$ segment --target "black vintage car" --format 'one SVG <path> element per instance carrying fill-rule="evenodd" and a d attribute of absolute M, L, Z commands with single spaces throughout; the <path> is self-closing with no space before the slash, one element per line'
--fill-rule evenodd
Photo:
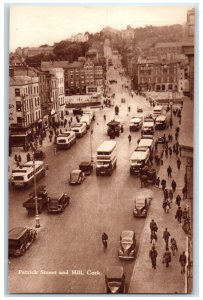
<path fill-rule="evenodd" d="M 121 235 L 120 236 L 120 244 L 118 254 L 118 256 L 120 259 L 131 260 L 135 258 L 137 253 L 137 245 L 136 241 L 135 232 L 133 231 L 128 230 L 126 231 L 122 231 Z"/>
<path fill-rule="evenodd" d="M 73 114 L 76 115 L 82 115 L 83 114 L 83 110 L 80 108 L 77 108 L 73 109 Z"/>
<path fill-rule="evenodd" d="M 9 257 L 11 256 L 15 256 L 15 257 L 23 255 L 27 249 L 28 249 L 35 239 L 37 234 L 37 232 L 35 229 L 24 227 L 16 227 L 12 229 L 11 229 L 8 234 L 8 253 Z"/>
<path fill-rule="evenodd" d="M 125 276 L 124 272 L 123 267 L 117 266 L 113 266 L 111 267 L 107 267 L 105 273 L 105 279 L 106 289 L 106 293 L 116 294 L 117 293 L 125 293 Z"/>
<path fill-rule="evenodd" d="M 120 122 L 116 121 L 117 120 L 113 120 L 108 123 L 107 124 L 108 128 L 107 133 L 110 138 L 113 139 L 117 136 L 118 137 L 119 137 L 121 128 L 120 126 Z"/>
<path fill-rule="evenodd" d="M 45 157 L 45 153 L 41 150 L 36 150 L 34 153 L 34 160 L 43 160 Z"/>
<path fill-rule="evenodd" d="M 48 212 L 63 212 L 67 205 L 68 207 L 70 200 L 70 198 L 67 194 L 63 193 L 61 194 L 55 194 L 49 195 L 48 206 Z"/>
<path fill-rule="evenodd" d="M 85 173 L 85 175 L 90 175 L 92 173 L 93 169 L 93 164 L 89 161 L 84 161 L 79 164 L 79 169 Z"/>

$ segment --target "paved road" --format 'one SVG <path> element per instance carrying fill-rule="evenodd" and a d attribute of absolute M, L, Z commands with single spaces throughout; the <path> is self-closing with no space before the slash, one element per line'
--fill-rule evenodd
<path fill-rule="evenodd" d="M 120 262 L 117 256 L 120 232 L 125 229 L 136 231 L 138 244 L 145 220 L 138 220 L 133 218 L 132 213 L 135 191 L 140 188 L 140 180 L 129 175 L 129 158 L 136 145 L 136 140 L 140 137 L 140 133 L 133 133 L 133 138 L 131 144 L 128 143 L 128 123 L 132 115 L 127 115 L 127 103 L 120 105 L 120 115 L 124 124 L 124 133 L 117 139 L 118 145 L 118 164 L 117 168 L 111 177 L 96 177 L 95 172 L 85 180 L 81 186 L 69 186 L 68 179 L 71 170 L 78 167 L 80 161 L 90 158 L 90 133 L 77 141 L 70 150 L 60 152 L 58 156 L 54 156 L 53 146 L 48 146 L 44 149 L 46 153 L 46 162 L 50 166 L 47 175 L 39 184 L 46 184 L 48 192 L 67 192 L 71 198 L 71 203 L 61 215 L 48 215 L 46 211 L 40 215 L 41 227 L 36 241 L 23 257 L 12 258 L 9 267 L 9 277 L 8 284 L 10 292 L 39 293 L 104 293 L 104 275 L 105 267 L 109 265 L 124 265 L 128 283 L 132 274 L 134 262 Z M 30 190 L 17 191 L 12 189 L 10 193 L 9 206 L 9 228 L 21 225 L 33 226 L 34 222 L 34 216 L 28 216 L 26 211 L 22 206 Z M 102 141 L 110 139 L 106 135 L 107 127 L 103 119 L 103 113 L 107 116 L 106 122 L 110 121 L 113 115 L 114 108 L 96 111 L 96 120 L 93 124 L 93 140 L 92 145 L 94 158 L 98 147 Z M 101 234 L 104 230 L 109 236 L 109 248 L 107 252 L 103 252 L 101 241 Z M 122 94 L 121 87 L 121 79 L 118 78 L 119 83 L 111 88 L 116 92 L 115 103 L 120 102 Z M 133 99 L 129 97 L 132 107 L 136 108 L 135 102 L 141 102 L 141 98 Z M 39 275 L 34 274 L 24 275 L 21 271 L 35 271 Z M 145 111 L 149 109 L 148 103 L 144 103 Z M 71 274 L 72 270 L 79 270 L 77 274 Z M 58 274 L 63 271 L 67 274 Z"/>

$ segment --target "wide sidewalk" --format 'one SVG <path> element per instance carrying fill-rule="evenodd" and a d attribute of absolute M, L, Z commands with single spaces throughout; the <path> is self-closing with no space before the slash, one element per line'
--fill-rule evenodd
<path fill-rule="evenodd" d="M 183 232 L 182 225 L 175 218 L 175 214 L 178 206 L 175 203 L 175 198 L 179 193 L 182 199 L 182 189 L 184 185 L 184 176 L 186 168 L 186 158 L 181 157 L 182 164 L 181 166 L 181 170 L 178 170 L 176 164 L 176 157 L 173 153 L 171 160 L 170 157 L 166 159 L 164 154 L 164 164 L 160 168 L 158 172 L 160 179 L 165 178 L 167 182 L 166 188 L 171 188 L 171 179 L 167 177 L 166 169 L 170 163 L 173 171 L 172 175 L 175 179 L 177 183 L 177 189 L 175 193 L 169 214 L 165 214 L 162 207 L 163 193 L 161 189 L 154 187 L 153 189 L 154 195 L 147 219 L 146 220 L 138 247 L 138 255 L 136 259 L 132 276 L 129 288 L 129 293 L 144 294 L 182 294 L 187 293 L 187 273 L 181 275 L 181 270 L 179 260 L 179 256 L 184 250 L 188 256 L 188 236 Z M 163 232 L 166 227 L 172 236 L 176 239 L 178 246 L 178 251 L 175 256 L 172 256 L 172 261 L 167 269 L 162 262 L 163 254 L 165 250 L 165 243 L 163 239 Z M 151 248 L 150 239 L 150 223 L 153 218 L 158 226 L 158 240 L 155 246 L 158 252 L 157 263 L 157 269 L 152 269 L 151 260 L 149 257 L 149 252 Z M 186 199 L 181 201 L 181 209 L 188 208 L 190 211 L 190 200 Z M 178 126 L 178 119 L 174 118 L 173 134 L 175 126 Z M 184 109 L 181 113 L 184 114 Z"/>

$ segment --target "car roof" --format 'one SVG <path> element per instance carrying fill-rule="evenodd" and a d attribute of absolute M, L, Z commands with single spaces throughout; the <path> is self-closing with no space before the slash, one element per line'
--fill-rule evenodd
<path fill-rule="evenodd" d="M 136 204 L 140 204 L 145 203 L 145 201 L 146 197 L 137 197 L 135 201 Z"/>
<path fill-rule="evenodd" d="M 151 146 L 153 142 L 153 140 L 151 139 L 141 139 L 138 145 L 138 147 Z"/>
<path fill-rule="evenodd" d="M 17 240 L 27 231 L 27 228 L 23 227 L 16 227 L 12 229 L 11 229 L 8 234 L 8 238 L 10 239 Z"/>
<path fill-rule="evenodd" d="M 74 169 L 76 170 L 72 170 L 71 173 L 72 174 L 78 174 L 82 171 L 78 169 Z"/>
<path fill-rule="evenodd" d="M 126 238 L 131 239 L 133 238 L 134 232 L 134 231 L 127 230 L 129 231 L 125 230 L 127 231 L 122 231 L 121 236 L 122 239 Z"/>
<path fill-rule="evenodd" d="M 106 277 L 110 279 L 110 278 L 119 279 L 123 276 L 124 272 L 123 267 L 119 266 L 109 266 L 108 268 L 107 266 L 105 273 Z"/>
<path fill-rule="evenodd" d="M 129 121 L 132 122 L 138 122 L 142 121 L 142 118 L 136 117 L 133 118 Z"/>
<path fill-rule="evenodd" d="M 81 166 L 88 166 L 92 163 L 89 161 L 83 161 L 78 165 Z"/>

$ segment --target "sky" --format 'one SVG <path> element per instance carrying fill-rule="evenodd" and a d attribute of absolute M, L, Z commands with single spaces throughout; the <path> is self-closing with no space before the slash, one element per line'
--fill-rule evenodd
<path fill-rule="evenodd" d="M 89 6 L 82 4 L 80 6 L 66 5 L 32 5 L 10 5 L 9 18 L 9 48 L 11 52 L 18 47 L 35 46 L 39 46 L 43 44 L 53 45 L 54 42 L 58 42 L 69 37 L 73 34 L 89 32 L 92 33 L 98 32 L 107 26 L 120 30 L 126 28 L 128 24 L 134 28 L 139 27 L 143 27 L 146 25 L 153 25 L 158 26 L 176 24 L 186 24 L 187 10 L 192 8 L 189 4 L 185 4 L 189 6 L 136 6 L 117 4 L 116 6 L 105 6 L 104 4 L 101 6 Z"/>

